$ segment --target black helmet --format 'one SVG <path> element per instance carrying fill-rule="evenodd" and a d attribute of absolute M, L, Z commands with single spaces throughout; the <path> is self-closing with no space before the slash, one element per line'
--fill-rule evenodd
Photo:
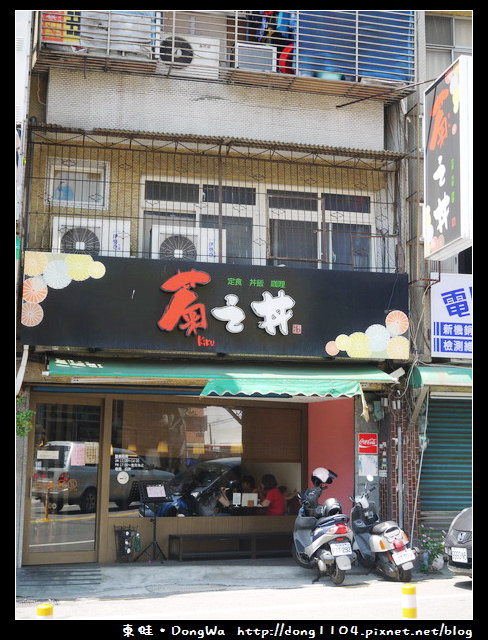
<path fill-rule="evenodd" d="M 323 504 L 323 512 L 324 516 L 330 516 L 342 513 L 342 507 L 339 501 L 335 498 L 328 498 Z"/>
<path fill-rule="evenodd" d="M 319 486 L 323 484 L 331 484 L 334 478 L 337 478 L 337 476 L 334 472 L 323 467 L 318 468 L 314 469 L 311 476 L 311 480 L 314 486 Z"/>

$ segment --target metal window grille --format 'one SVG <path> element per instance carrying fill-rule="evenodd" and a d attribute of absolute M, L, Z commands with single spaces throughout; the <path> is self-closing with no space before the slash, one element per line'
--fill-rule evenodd
<path fill-rule="evenodd" d="M 27 178 L 27 231 L 24 248 L 37 251 L 76 252 L 125 257 L 204 261 L 264 265 L 286 264 L 293 267 L 394 272 L 398 270 L 397 260 L 401 250 L 401 227 L 396 187 L 399 158 L 395 154 L 352 152 L 328 149 L 294 157 L 295 147 L 281 146 L 279 157 L 269 143 L 235 143 L 221 152 L 213 139 L 187 140 L 184 153 L 178 139 L 169 137 L 164 145 L 148 135 L 139 145 L 141 135 L 127 132 L 85 136 L 83 132 L 36 125 L 32 131 L 30 172 Z M 104 206 L 96 198 L 83 201 L 53 197 L 52 166 L 64 166 L 81 169 L 75 173 L 79 192 L 89 194 L 94 182 L 92 173 L 87 167 L 103 168 L 96 181 L 98 190 L 105 194 Z M 269 152 L 254 148 L 259 144 Z"/>

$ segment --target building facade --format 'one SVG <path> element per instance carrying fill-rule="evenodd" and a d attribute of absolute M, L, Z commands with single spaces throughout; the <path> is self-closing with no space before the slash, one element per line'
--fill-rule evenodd
<path fill-rule="evenodd" d="M 423 510 L 418 484 L 424 431 L 436 393 L 470 396 L 470 379 L 426 382 L 425 366 L 432 365 L 424 305 L 433 283 L 441 282 L 441 262 L 424 259 L 420 230 L 422 160 L 414 142 L 420 134 L 428 34 L 437 34 L 442 20 L 470 24 L 470 16 L 426 16 L 422 11 L 23 11 L 29 64 L 19 118 L 18 209 L 18 395 L 33 415 L 34 430 L 18 441 L 18 563 L 113 562 L 118 556 L 115 532 L 121 527 L 137 530 L 145 546 L 153 534 L 150 519 L 138 517 L 145 490 L 173 476 L 180 485 L 189 473 L 195 488 L 247 473 L 257 484 L 270 472 L 288 493 L 307 487 L 312 468 L 323 465 L 339 474 L 332 489 L 347 511 L 350 496 L 370 472 L 376 477 L 382 516 L 397 518 L 412 537 Z M 220 518 L 215 492 L 181 517 L 158 518 L 158 542 L 167 554 L 169 535 L 180 533 L 292 531 L 296 508 L 290 499 L 283 517 L 268 516 L 242 501 Z M 457 257 L 441 257 L 451 273 L 463 272 Z M 449 360 L 450 368 L 469 377 L 470 363 Z"/>

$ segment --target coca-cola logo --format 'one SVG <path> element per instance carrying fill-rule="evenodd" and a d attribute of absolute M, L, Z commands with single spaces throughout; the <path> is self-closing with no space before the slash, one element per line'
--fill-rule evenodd
<path fill-rule="evenodd" d="M 369 433 L 365 434 L 363 433 L 358 435 L 358 453 L 378 453 L 378 438 L 377 434 L 373 434 Z"/>

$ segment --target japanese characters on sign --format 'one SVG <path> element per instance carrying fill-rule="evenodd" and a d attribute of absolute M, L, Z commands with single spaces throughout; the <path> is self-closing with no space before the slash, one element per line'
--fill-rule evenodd
<path fill-rule="evenodd" d="M 444 260 L 471 246 L 472 241 L 471 166 L 471 124 L 470 111 L 472 107 L 471 88 L 471 59 L 462 55 L 425 93 L 424 142 L 425 155 L 424 168 L 424 200 L 423 223 L 424 254 L 427 259 Z"/>
<path fill-rule="evenodd" d="M 179 328 L 185 331 L 186 335 L 196 334 L 198 329 L 207 329 L 207 324 L 205 304 L 193 304 L 199 296 L 192 290 L 199 284 L 204 285 L 211 281 L 210 275 L 205 272 L 192 269 L 190 271 L 177 273 L 162 284 L 161 289 L 175 293 L 158 323 L 161 330 L 172 331 L 181 319 Z M 275 335 L 278 328 L 282 335 L 288 335 L 288 322 L 293 314 L 291 310 L 296 303 L 290 296 L 286 295 L 284 290 L 280 289 L 275 297 L 268 291 L 262 292 L 262 299 L 251 302 L 250 307 L 256 316 L 261 317 L 258 327 L 271 335 Z M 239 333 L 244 330 L 245 311 L 238 306 L 239 298 L 235 293 L 225 295 L 225 306 L 211 308 L 211 315 L 218 320 L 226 323 L 226 330 L 231 333 Z"/>
<path fill-rule="evenodd" d="M 384 359 L 408 359 L 408 287 L 406 274 L 389 274 L 206 263 L 189 261 L 137 260 L 100 256 L 95 263 L 89 255 L 81 277 L 42 281 L 51 264 L 48 253 L 42 262 L 29 254 L 26 259 L 25 309 L 22 316 L 23 338 L 26 344 L 155 350 L 161 352 L 239 354 L 297 357 L 338 357 Z M 385 299 L 391 308 L 385 310 Z M 68 256 L 72 264 L 76 256 Z"/>
<path fill-rule="evenodd" d="M 457 358 L 472 358 L 472 276 L 459 274 L 442 274 L 440 282 L 433 285 L 431 289 L 432 344 L 431 355 L 436 357 Z"/>

